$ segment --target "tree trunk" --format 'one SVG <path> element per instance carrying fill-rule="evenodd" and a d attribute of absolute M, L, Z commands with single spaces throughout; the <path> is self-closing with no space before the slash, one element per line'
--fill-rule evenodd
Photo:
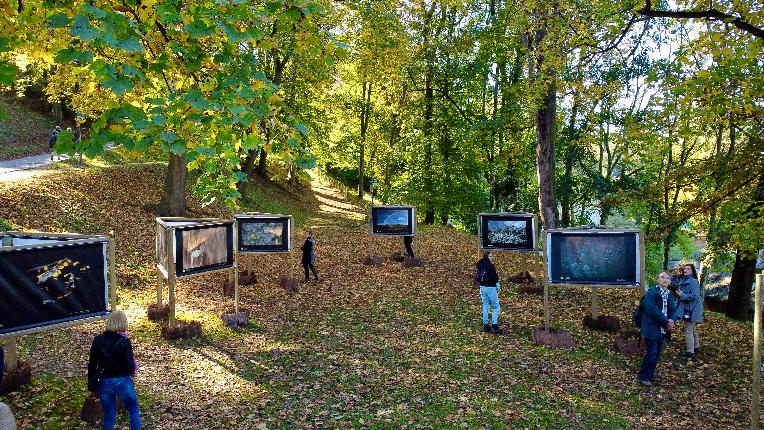
<path fill-rule="evenodd" d="M 725 313 L 728 317 L 740 320 L 745 320 L 749 318 L 749 314 L 751 294 L 751 286 L 754 281 L 756 272 L 756 256 L 741 256 L 742 253 L 738 250 L 734 265 L 727 304 Z"/>
<path fill-rule="evenodd" d="M 536 112 L 537 161 L 537 169 L 539 190 L 538 203 L 544 229 L 552 229 L 557 227 L 557 210 L 554 190 L 555 174 L 555 160 L 554 147 L 556 116 L 556 85 L 552 80 L 548 85 L 541 105 Z"/>
<path fill-rule="evenodd" d="M 259 156 L 257 168 L 256 170 L 257 174 L 264 178 L 268 178 L 266 167 L 267 157 L 267 153 L 262 146 L 259 151 Z M 268 134 L 266 132 L 266 137 Z"/>
<path fill-rule="evenodd" d="M 174 154 L 170 154 L 170 158 L 165 179 L 163 195 L 158 208 L 157 213 L 161 215 L 177 216 L 181 216 L 185 215 L 186 209 L 185 194 L 187 178 L 187 163 L 184 157 Z"/>
<path fill-rule="evenodd" d="M 370 109 L 371 83 L 364 80 L 361 100 L 362 102 L 360 116 L 360 149 L 358 169 L 359 174 L 358 183 L 358 197 L 363 199 L 365 183 L 364 185 L 364 175 L 365 145 L 366 137 L 369 119 Z"/>

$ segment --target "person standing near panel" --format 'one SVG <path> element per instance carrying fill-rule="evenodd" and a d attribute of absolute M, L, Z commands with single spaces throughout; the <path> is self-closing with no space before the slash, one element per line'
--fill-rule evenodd
<path fill-rule="evenodd" d="M 657 285 L 649 289 L 642 300 L 641 336 L 645 339 L 646 351 L 638 375 L 639 380 L 642 385 L 648 387 L 652 385 L 655 371 L 663 346 L 663 342 L 668 333 L 674 329 L 674 318 L 676 311 L 676 307 L 674 299 L 668 288 L 671 282 L 671 275 L 668 271 L 664 270 L 657 275 Z"/>
<path fill-rule="evenodd" d="M 501 308 L 499 302 L 498 293 L 500 288 L 499 279 L 496 269 L 492 261 L 492 253 L 487 250 L 476 264 L 476 271 L 475 280 L 479 284 L 482 304 L 482 314 L 483 328 L 486 333 L 491 332 L 497 335 L 504 334 L 498 325 L 498 320 Z M 492 308 L 492 313 L 491 326 L 488 317 L 490 308 Z"/>
<path fill-rule="evenodd" d="M 49 146 L 51 151 L 50 160 L 53 160 L 55 152 L 54 151 L 54 147 L 57 141 L 58 134 L 61 130 L 61 126 L 56 126 L 51 134 L 49 141 Z"/>
<path fill-rule="evenodd" d="M 412 258 L 416 257 L 412 247 L 413 239 L 413 235 L 408 235 L 403 237 L 403 239 L 406 251 L 408 257 Z"/>
<path fill-rule="evenodd" d="M 88 367 L 88 390 L 97 394 L 100 398 L 103 410 L 103 430 L 113 430 L 116 420 L 117 398 L 122 401 L 129 414 L 130 420 L 130 430 L 141 430 L 139 405 L 133 382 L 133 376 L 136 371 L 136 366 L 131 343 L 125 334 L 128 324 L 127 318 L 124 312 L 120 310 L 114 310 L 109 316 L 106 322 L 106 330 L 101 334 L 95 337 L 91 346 Z"/>
<path fill-rule="evenodd" d="M 700 290 L 700 286 L 697 280 L 697 273 L 693 264 L 687 264 L 682 267 L 682 275 L 680 278 L 678 287 L 675 291 L 678 301 L 675 320 L 683 320 L 685 325 L 686 357 L 693 358 L 699 351 L 699 340 L 697 330 L 697 324 L 703 321 L 703 297 Z"/>
<path fill-rule="evenodd" d="M 302 252 L 302 257 L 301 261 L 304 269 L 305 279 L 306 284 L 310 280 L 309 269 L 313 274 L 315 281 L 319 280 L 316 267 L 315 266 L 316 259 L 315 250 L 315 241 L 313 237 L 312 231 L 307 231 L 305 241 L 301 248 Z"/>

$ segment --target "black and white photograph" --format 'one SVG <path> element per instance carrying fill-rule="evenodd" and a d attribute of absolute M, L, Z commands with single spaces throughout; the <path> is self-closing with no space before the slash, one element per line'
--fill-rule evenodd
<path fill-rule="evenodd" d="M 291 218 L 288 216 L 271 216 L 267 217 L 255 216 L 236 216 L 238 235 L 238 248 L 240 252 L 287 252 L 291 249 L 290 232 Z"/>
<path fill-rule="evenodd" d="M 481 249 L 488 250 L 534 251 L 536 242 L 535 228 L 535 224 L 533 215 L 525 214 L 480 214 L 479 220 L 481 243 Z"/>

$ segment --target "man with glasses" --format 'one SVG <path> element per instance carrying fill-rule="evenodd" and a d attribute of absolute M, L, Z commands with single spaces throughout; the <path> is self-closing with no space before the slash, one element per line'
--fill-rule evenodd
<path fill-rule="evenodd" d="M 646 351 L 638 374 L 639 382 L 646 387 L 651 386 L 662 349 L 665 336 L 674 329 L 674 320 L 676 312 L 675 302 L 668 288 L 671 282 L 671 274 L 664 270 L 657 275 L 657 284 L 648 290 L 642 300 L 643 314 L 641 321 L 641 335 L 645 340 Z"/>

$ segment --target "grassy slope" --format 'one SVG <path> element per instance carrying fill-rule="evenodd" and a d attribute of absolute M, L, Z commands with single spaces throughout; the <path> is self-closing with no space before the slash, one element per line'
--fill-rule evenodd
<path fill-rule="evenodd" d="M 28 109 L 17 103 L 10 103 L 8 97 L 0 95 L 0 160 L 12 159 L 49 152 L 49 138 L 54 126 L 54 122 L 44 115 Z"/>
<path fill-rule="evenodd" d="M 251 310 L 255 323 L 241 333 L 223 329 L 218 315 L 233 303 L 222 296 L 222 273 L 179 281 L 176 292 L 181 317 L 202 320 L 206 336 L 199 340 L 169 343 L 160 339 L 158 326 L 145 319 L 145 307 L 155 299 L 155 275 L 152 269 L 154 222 L 149 207 L 158 200 L 163 171 L 160 165 L 144 164 L 54 174 L 23 183 L 0 184 L 0 215 L 27 229 L 111 234 L 117 241 L 120 304 L 130 315 L 132 336 L 141 369 L 137 381 L 146 429 L 289 428 L 743 428 L 751 393 L 745 379 L 750 367 L 750 327 L 711 313 L 700 328 L 705 358 L 689 365 L 678 357 L 681 345 L 669 344 L 659 368 L 664 384 L 646 392 L 634 383 L 639 358 L 625 358 L 611 351 L 614 335 L 585 331 L 579 322 L 589 307 L 586 291 L 571 288 L 551 294 L 554 323 L 569 328 L 580 345 L 573 351 L 556 351 L 537 346 L 529 340 L 530 328 L 542 323 L 541 297 L 525 295 L 510 287 L 502 289 L 502 316 L 508 336 L 498 338 L 480 333 L 478 295 L 470 283 L 471 266 L 477 255 L 477 238 L 439 227 L 421 227 L 418 248 L 428 265 L 406 270 L 393 262 L 376 269 L 357 262 L 371 251 L 386 256 L 402 248 L 398 240 L 368 238 L 361 213 L 332 188 L 314 183 L 314 189 L 261 184 L 245 209 L 295 214 L 298 231 L 294 240 L 299 243 L 304 228 L 315 230 L 321 282 L 291 296 L 277 286 L 280 274 L 298 274 L 299 255 L 246 256 L 241 262 L 243 268 L 257 270 L 261 283 L 243 288 L 243 306 Z M 22 338 L 21 356 L 33 364 L 36 376 L 33 386 L 2 399 L 10 404 L 23 428 L 88 428 L 75 417 L 84 396 L 84 377 L 89 342 L 102 326 L 95 324 Z M 600 296 L 601 308 L 626 320 L 634 298 L 633 293 L 610 289 Z M 513 255 L 498 255 L 498 269 L 504 274 L 522 269 L 525 263 Z M 195 216 L 228 216 L 225 208 L 204 209 L 190 201 Z"/>

